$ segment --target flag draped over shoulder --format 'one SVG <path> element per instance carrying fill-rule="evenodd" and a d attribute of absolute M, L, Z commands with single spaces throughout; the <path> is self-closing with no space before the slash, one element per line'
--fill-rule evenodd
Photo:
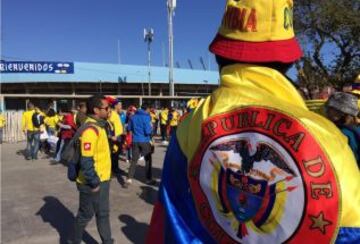
<path fill-rule="evenodd" d="M 176 134 L 172 138 L 165 159 L 161 185 L 159 191 L 159 200 L 155 205 L 147 238 L 147 243 L 260 243 L 264 242 L 279 243 L 283 242 L 300 243 L 312 242 L 325 243 L 360 243 L 360 175 L 355 160 L 345 138 L 333 124 L 321 116 L 309 111 L 298 93 L 288 80 L 278 72 L 272 69 L 251 65 L 232 65 L 222 69 L 220 87 L 197 108 L 180 124 Z"/>

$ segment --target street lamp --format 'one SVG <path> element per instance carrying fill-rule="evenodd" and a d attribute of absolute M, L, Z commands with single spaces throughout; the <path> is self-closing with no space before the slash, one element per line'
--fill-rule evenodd
<path fill-rule="evenodd" d="M 145 27 L 144 32 L 144 41 L 147 42 L 148 46 L 148 95 L 151 96 L 151 42 L 153 41 L 154 37 L 154 31 L 152 28 L 146 29 Z"/>
<path fill-rule="evenodd" d="M 168 10 L 168 14 L 169 42 L 169 88 L 170 96 L 174 96 L 175 92 L 174 91 L 173 69 L 173 23 L 173 17 L 176 6 L 176 0 L 168 0 L 167 3 Z"/>

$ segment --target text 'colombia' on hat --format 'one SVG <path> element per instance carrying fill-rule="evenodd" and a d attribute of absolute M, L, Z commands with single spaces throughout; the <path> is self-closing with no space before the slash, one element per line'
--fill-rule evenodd
<path fill-rule="evenodd" d="M 215 54 L 228 59 L 244 62 L 277 62 L 290 63 L 299 59 L 302 55 L 301 49 L 295 37 L 293 26 L 293 0 L 227 0 L 226 10 L 222 22 L 217 35 L 209 47 L 210 51 Z"/>

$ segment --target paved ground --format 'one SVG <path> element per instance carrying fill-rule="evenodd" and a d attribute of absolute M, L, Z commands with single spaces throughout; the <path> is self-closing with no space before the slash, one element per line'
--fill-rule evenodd
<path fill-rule="evenodd" d="M 26 243 L 41 244 L 64 243 L 71 231 L 78 204 L 78 194 L 75 184 L 66 179 L 66 168 L 60 164 L 52 164 L 50 159 L 43 158 L 36 161 L 26 161 L 19 152 L 25 147 L 25 143 L 19 144 L 2 144 L 1 149 L 1 228 L 2 234 L 0 243 Z M 113 178 L 111 182 L 110 195 L 110 216 L 113 236 L 117 243 L 143 243 L 145 234 L 148 228 L 154 202 L 157 200 L 158 186 L 148 186 L 144 184 L 144 162 L 139 162 L 134 184 L 127 189 L 121 188 L 121 179 Z M 153 157 L 154 167 L 153 171 L 155 179 L 159 182 L 164 154 L 166 148 L 157 146 Z M 84 238 L 85 243 L 100 243 L 94 218 L 86 228 L 87 232 Z M 127 168 L 127 164 L 121 161 L 121 168 Z"/>

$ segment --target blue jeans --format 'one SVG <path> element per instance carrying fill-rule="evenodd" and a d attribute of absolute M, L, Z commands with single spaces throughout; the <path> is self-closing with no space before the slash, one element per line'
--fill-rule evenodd
<path fill-rule="evenodd" d="M 53 128 L 48 128 L 47 131 L 49 136 L 55 136 L 56 134 L 56 130 Z"/>
<path fill-rule="evenodd" d="M 40 132 L 38 131 L 27 131 L 27 139 L 26 156 L 27 158 L 36 159 L 37 159 L 37 155 L 39 150 L 40 140 Z"/>
<path fill-rule="evenodd" d="M 79 206 L 78 213 L 75 220 L 75 227 L 73 239 L 73 243 L 77 244 L 81 242 L 84 230 L 86 226 L 95 214 L 97 228 L 100 235 L 101 239 L 104 244 L 112 244 L 113 242 L 111 235 L 111 230 L 109 218 L 109 189 L 110 185 L 109 181 L 105 181 L 100 183 L 100 189 L 97 193 L 92 192 L 90 186 L 87 185 L 77 184 L 77 186 L 79 193 Z"/>

